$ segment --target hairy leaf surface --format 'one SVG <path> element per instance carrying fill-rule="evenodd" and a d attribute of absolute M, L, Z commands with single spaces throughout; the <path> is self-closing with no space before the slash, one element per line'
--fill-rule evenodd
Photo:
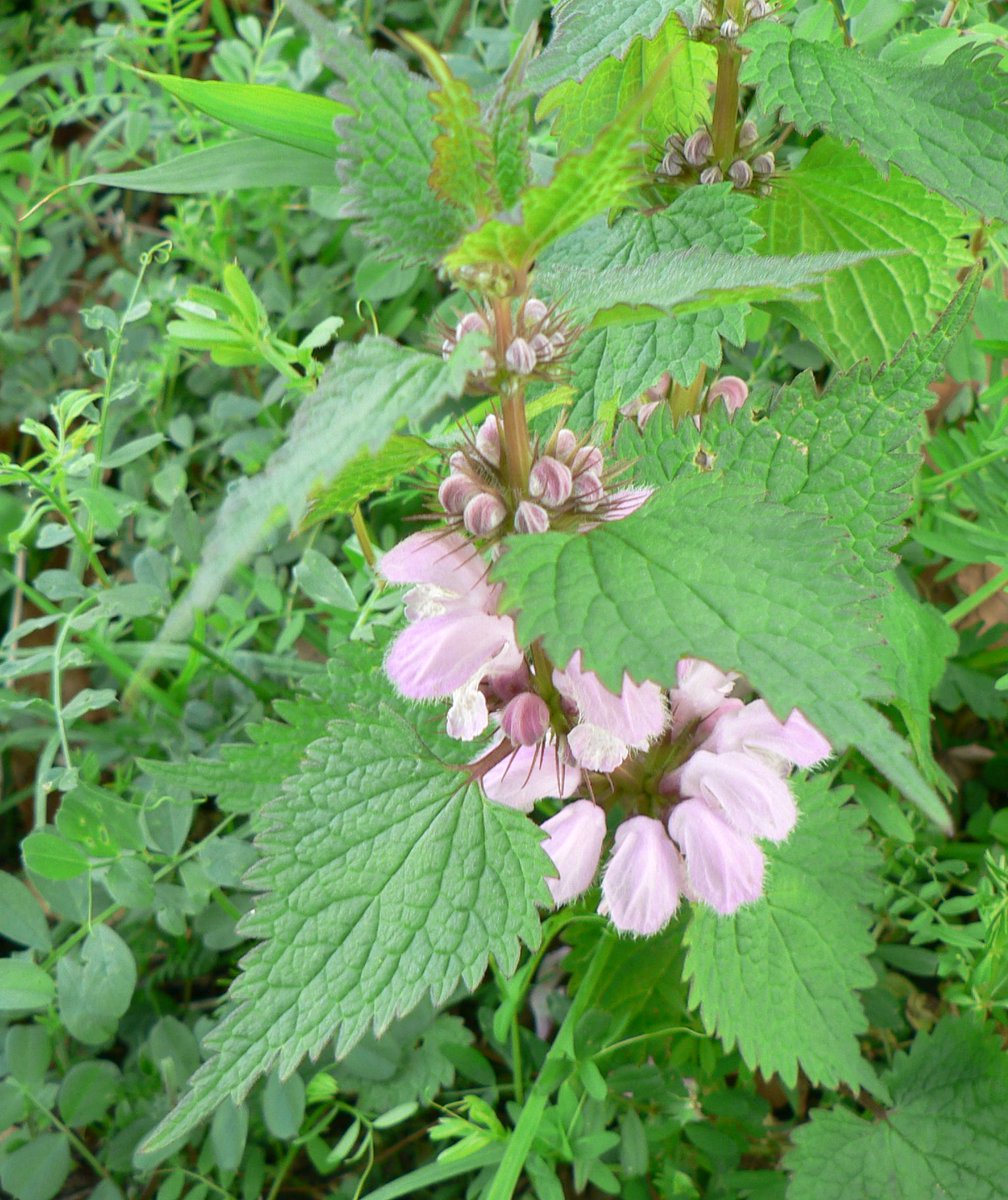
<path fill-rule="evenodd" d="M 971 1200 L 1000 1200 L 1008 1173 L 1008 1062 L 995 1032 L 986 1030 L 975 1018 L 948 1015 L 929 1033 L 918 1033 L 909 1053 L 900 1053 L 885 1079 L 893 1106 L 881 1117 L 861 1117 L 845 1107 L 813 1110 L 811 1121 L 792 1133 L 794 1147 L 785 1162 L 792 1175 L 787 1200 L 921 1200 L 925 1197 L 962 1197 Z"/>
<path fill-rule="evenodd" d="M 520 813 L 485 800 L 477 787 L 446 766 L 436 753 L 458 753 L 459 746 L 431 730 L 431 749 L 417 738 L 415 713 L 405 718 L 373 652 L 357 647 L 342 666 L 355 683 L 356 701 L 342 704 L 323 736 L 307 747 L 300 767 L 258 819 L 260 859 L 245 881 L 264 893 L 240 926 L 244 935 L 263 940 L 243 961 L 243 970 L 229 992 L 229 1010 L 207 1040 L 212 1056 L 192 1078 L 188 1094 L 150 1137 L 149 1148 L 166 1145 L 209 1115 L 228 1096 L 240 1101 L 260 1075 L 276 1067 L 282 1079 L 291 1075 L 306 1055 L 316 1056 L 332 1040 L 338 1058 L 348 1053 L 371 1028 L 378 1034 L 429 996 L 435 1006 L 446 1001 L 460 982 L 472 989 L 479 982 L 491 953 L 505 972 L 514 968 L 521 940 L 534 947 L 540 937 L 536 903 L 549 903 L 543 879 L 548 865 L 538 828 Z"/>
<path fill-rule="evenodd" d="M 709 114 L 709 87 L 716 77 L 716 55 L 713 47 L 690 39 L 681 21 L 674 15 L 669 17 L 653 39 L 637 38 L 621 60 L 610 56 L 602 61 L 579 83 L 570 79 L 552 88 L 540 101 L 536 114 L 540 121 L 552 117 L 552 131 L 562 152 L 592 143 L 600 130 L 643 90 L 649 78 L 670 55 L 674 55 L 664 85 L 641 116 L 640 130 L 644 144 L 661 148 L 670 133 L 690 134 Z"/>
<path fill-rule="evenodd" d="M 690 8 L 680 0 L 610 0 L 603 6 L 588 0 L 564 0 L 554 6 L 553 31 L 549 44 L 529 68 L 528 81 L 535 92 L 542 93 L 568 79 L 580 81 L 596 66 L 610 56 L 621 60 L 636 37 L 653 38 L 671 14 Z"/>
<path fill-rule="evenodd" d="M 1008 219 L 1008 77 L 998 69 L 998 56 L 976 52 L 968 45 L 940 65 L 884 61 L 853 49 L 797 39 L 784 25 L 763 22 L 744 39 L 750 53 L 741 72 L 741 81 L 755 86 L 757 102 L 766 113 L 778 110 L 804 134 L 818 125 L 847 142 L 854 141 L 883 171 L 893 164 L 965 208 L 975 209 L 989 217 Z"/>
<path fill-rule="evenodd" d="M 616 395 L 626 402 L 656 382 L 665 370 L 681 383 L 690 384 L 702 364 L 716 369 L 722 358 L 722 337 L 738 345 L 743 341 L 746 304 L 737 304 L 630 325 L 613 325 L 586 333 L 576 342 L 570 362 L 571 380 L 581 394 L 573 412 L 589 425 Z M 626 212 L 610 226 L 599 217 L 552 246 L 542 260 L 544 266 L 637 266 L 655 254 L 696 247 L 736 254 L 748 253 L 761 238 L 760 228 L 750 219 L 755 203 L 725 184 L 684 190 L 666 210 L 649 216 Z M 546 296 L 542 271 L 536 276 L 536 288 Z"/>
<path fill-rule="evenodd" d="M 797 168 L 778 179 L 769 198 L 760 205 L 754 217 L 766 231 L 765 251 L 775 254 L 843 250 L 896 251 L 900 253 L 833 272 L 815 287 L 816 298 L 802 302 L 781 301 L 778 309 L 842 368 L 866 358 L 876 364 L 893 355 L 911 334 L 927 326 L 949 301 L 955 289 L 955 272 L 972 261 L 964 235 L 969 229 L 965 216 L 946 201 L 894 167 L 886 181 L 854 150 L 825 138 L 814 144 Z"/>
<path fill-rule="evenodd" d="M 769 1076 L 777 1072 L 788 1087 L 796 1084 L 799 1066 L 816 1086 L 836 1087 L 840 1082 L 878 1092 L 878 1079 L 860 1053 L 857 1037 L 868 1025 L 855 989 L 873 986 L 877 977 L 866 959 L 875 947 L 870 931 L 872 913 L 865 905 L 880 894 L 879 857 L 859 825 L 864 813 L 843 803 L 849 792 L 830 791 L 824 779 L 795 786 L 800 814 L 797 827 L 786 842 L 777 846 L 766 844 L 767 880 L 764 898 L 725 918 L 703 905 L 695 905 L 685 936 L 685 975 L 690 981 L 690 1003 L 699 1010 L 707 1030 L 720 1036 L 729 1051 L 736 1043 L 747 1065 Z"/>
<path fill-rule="evenodd" d="M 692 655 L 744 674 L 780 716 L 797 707 L 838 746 L 854 744 L 911 799 L 940 824 L 948 822 L 943 807 L 908 756 L 908 748 L 867 700 L 885 693 L 876 670 L 878 608 L 870 590 L 851 572 L 843 531 L 815 517 L 769 501 L 740 481 L 706 473 L 667 484 L 636 514 L 583 535 L 548 534 L 512 539 L 494 574 L 506 584 L 505 602 L 518 613 L 519 635 L 528 642 L 540 636 L 555 662 L 566 663 L 577 648 L 610 689 L 617 690 L 625 670 L 635 679 L 675 686 L 677 659 Z"/>

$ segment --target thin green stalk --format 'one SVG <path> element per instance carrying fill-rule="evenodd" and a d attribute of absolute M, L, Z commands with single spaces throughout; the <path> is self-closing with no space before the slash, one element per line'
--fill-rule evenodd
<path fill-rule="evenodd" d="M 48 1121 L 62 1132 L 74 1146 L 78 1154 L 94 1171 L 104 1179 L 110 1179 L 110 1174 L 108 1170 L 91 1152 L 87 1146 L 79 1136 L 53 1113 L 48 1107 L 41 1103 L 29 1089 L 22 1087 L 22 1095 L 40 1111 L 44 1114 Z"/>
<path fill-rule="evenodd" d="M 947 625 L 953 626 L 983 603 L 1008 585 L 1008 568 L 1001 571 L 970 595 L 966 597 L 958 604 L 944 614 Z"/>
<path fill-rule="evenodd" d="M 592 961 L 553 1043 L 524 1105 L 488 1191 L 484 1200 L 510 1200 L 522 1171 L 546 1109 L 549 1096 L 568 1074 L 568 1068 L 574 1057 L 574 1038 L 577 1025 L 594 1000 L 605 977 L 606 968 L 616 939 L 606 930 L 603 934 Z"/>

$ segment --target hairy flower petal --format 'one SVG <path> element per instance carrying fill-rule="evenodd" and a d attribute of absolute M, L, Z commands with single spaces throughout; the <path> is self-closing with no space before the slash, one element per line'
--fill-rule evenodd
<path fill-rule="evenodd" d="M 494 766 L 483 775 L 481 781 L 485 795 L 491 800 L 528 813 L 537 801 L 546 798 L 568 799 L 580 785 L 581 775 L 579 768 L 561 761 L 556 742 L 516 748 L 514 754 Z"/>
<path fill-rule="evenodd" d="M 544 822 L 541 828 L 550 835 L 542 846 L 557 868 L 558 878 L 546 878 L 556 906 L 564 904 L 580 895 L 590 886 L 598 868 L 606 827 L 605 813 L 599 806 L 583 798 L 566 805 L 553 817 Z"/>
<path fill-rule="evenodd" d="M 659 932 L 675 914 L 683 888 L 684 879 L 681 859 L 660 821 L 646 816 L 636 816 L 622 823 L 616 833 L 613 853 L 607 865 L 602 882 L 602 900 L 598 912 L 609 915 L 618 931 L 648 936 Z"/>
<path fill-rule="evenodd" d="M 764 857 L 760 848 L 753 839 L 737 832 L 701 799 L 688 799 L 676 806 L 668 820 L 669 833 L 681 849 L 685 862 L 688 881 L 693 894 L 723 915 L 731 914 L 744 904 L 757 900 L 763 892 Z"/>
<path fill-rule="evenodd" d="M 702 798 L 737 831 L 746 835 L 780 842 L 787 838 L 797 821 L 797 810 L 788 783 L 761 758 L 737 751 L 730 751 L 716 754 L 706 750 L 697 750 L 686 762 L 679 775 L 679 790 L 685 798 Z"/>

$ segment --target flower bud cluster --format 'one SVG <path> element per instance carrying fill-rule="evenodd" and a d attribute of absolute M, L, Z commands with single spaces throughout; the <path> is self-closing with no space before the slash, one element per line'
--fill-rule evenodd
<path fill-rule="evenodd" d="M 733 158 L 728 165 L 715 161 L 713 139 L 708 128 L 703 125 L 686 138 L 679 134 L 672 134 L 666 140 L 663 157 L 655 171 L 659 180 L 695 181 L 707 185 L 730 181 L 736 190 L 744 191 L 754 186 L 763 188 L 775 170 L 775 155 L 770 151 L 758 151 L 759 133 L 754 121 L 747 119 L 741 125 Z"/>
<path fill-rule="evenodd" d="M 702 0 L 694 29 L 694 35 L 703 38 L 717 37 L 724 41 L 733 42 L 754 22 L 768 17 L 772 19 L 772 5 L 766 0 L 747 0 L 737 20 L 727 12 L 718 15 L 718 6 L 710 0 Z"/>
<path fill-rule="evenodd" d="M 639 428 L 643 430 L 654 413 L 667 401 L 671 387 L 671 376 L 666 371 L 660 378 L 657 383 L 619 410 L 623 416 L 636 420 Z M 719 398 L 730 415 L 743 406 L 748 396 L 748 386 L 741 378 L 731 375 L 719 377 L 708 388 L 703 408 L 707 412 Z M 693 418 L 698 429 L 701 422 L 700 414 L 696 413 Z"/>
<path fill-rule="evenodd" d="M 553 380 L 558 377 L 558 368 L 576 333 L 564 317 L 537 298 L 532 297 L 519 305 L 511 320 L 509 333 L 502 347 L 497 337 L 493 308 L 465 312 L 453 328 L 442 327 L 441 355 L 447 359 L 465 335 L 474 332 L 483 333 L 491 344 L 482 350 L 483 367 L 470 378 L 471 390 L 494 391 L 507 376 Z"/>
<path fill-rule="evenodd" d="M 438 489 L 438 514 L 450 528 L 459 529 L 478 539 L 496 540 L 513 533 L 542 533 L 551 528 L 570 531 L 627 515 L 646 500 L 648 491 L 614 488 L 617 472 L 607 469 L 601 449 L 559 426 L 545 442 L 535 444 L 526 486 L 519 491 L 509 482 L 499 416 L 492 412 L 483 422 L 472 439 L 448 458 L 450 470 Z"/>

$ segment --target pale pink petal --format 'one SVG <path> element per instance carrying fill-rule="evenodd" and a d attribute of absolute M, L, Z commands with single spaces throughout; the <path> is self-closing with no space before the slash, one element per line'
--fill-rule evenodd
<path fill-rule="evenodd" d="M 683 888 L 684 878 L 679 854 L 659 821 L 645 816 L 637 816 L 623 822 L 617 831 L 613 853 L 608 862 L 602 881 L 602 900 L 598 912 L 609 916 L 618 931 L 648 936 L 659 932 L 675 914 Z"/>
<path fill-rule="evenodd" d="M 486 698 L 479 689 L 479 678 L 471 681 L 453 693 L 453 702 L 447 715 L 446 730 L 449 736 L 461 741 L 470 741 L 482 734 L 489 723 L 489 714 Z"/>
<path fill-rule="evenodd" d="M 606 830 L 605 813 L 599 806 L 583 798 L 566 805 L 553 817 L 544 822 L 542 828 L 550 835 L 542 846 L 557 868 L 558 878 L 546 880 L 556 906 L 562 905 L 582 894 L 591 884 L 597 871 Z"/>
<path fill-rule="evenodd" d="M 695 736 L 699 744 L 711 736 L 719 720 L 726 715 L 739 711 L 744 707 L 744 702 L 740 698 L 730 697 L 725 700 L 697 726 Z M 714 748 L 712 745 L 706 748 Z"/>
<path fill-rule="evenodd" d="M 756 901 L 763 893 L 764 855 L 754 840 L 735 831 L 701 799 L 688 799 L 676 806 L 669 819 L 669 832 L 680 848 L 685 859 L 687 875 L 693 893 L 723 915 L 731 914 L 744 904 Z"/>
<path fill-rule="evenodd" d="M 550 713 L 548 707 L 541 697 L 531 692 L 523 692 L 511 698 L 502 711 L 500 717 L 501 729 L 508 739 L 518 745 L 532 745 L 540 741 L 550 727 Z"/>
<path fill-rule="evenodd" d="M 438 530 L 429 530 L 409 536 L 383 556 L 379 564 L 379 571 L 389 583 L 431 584 L 462 597 L 474 594 L 473 607 L 483 607 L 483 601 L 490 590 L 486 582 L 487 564 L 469 540 L 457 533 Z"/>
<path fill-rule="evenodd" d="M 664 699 L 660 688 L 650 680 L 638 686 L 625 674 L 621 692 L 618 696 L 606 689 L 594 672 L 583 669 L 580 651 L 573 656 L 564 671 L 554 670 L 553 681 L 561 695 L 576 706 L 581 723 L 599 728 L 633 749 L 643 749 L 665 728 L 667 717 Z"/>
<path fill-rule="evenodd" d="M 714 753 L 699 749 L 686 762 L 679 773 L 679 791 L 684 798 L 702 798 L 737 831 L 745 835 L 780 842 L 787 838 L 797 821 L 797 810 L 788 783 L 761 758 L 737 751 Z"/>
<path fill-rule="evenodd" d="M 597 515 L 602 519 L 608 521 L 622 520 L 638 510 L 643 506 L 653 493 L 654 489 L 645 487 L 623 489 L 613 492 L 607 497 L 603 506 Z"/>
<path fill-rule="evenodd" d="M 628 745 L 619 738 L 601 727 L 588 724 L 578 724 L 570 730 L 567 736 L 568 747 L 573 758 L 581 767 L 590 770 L 608 773 L 614 770 L 624 761 L 629 751 Z"/>
<path fill-rule="evenodd" d="M 721 398 L 728 413 L 732 414 L 743 406 L 748 396 L 748 387 L 744 380 L 735 376 L 728 375 L 720 378 L 713 383 L 708 392 L 708 403 L 713 404 L 716 399 Z"/>
<path fill-rule="evenodd" d="M 577 767 L 560 761 L 556 743 L 516 748 L 515 753 L 482 775 L 481 783 L 488 799 L 528 813 L 537 801 L 546 798 L 568 799 L 580 785 L 581 773 Z"/>
<path fill-rule="evenodd" d="M 677 686 L 670 694 L 674 724 L 680 727 L 707 716 L 721 705 L 731 691 L 738 676 L 735 672 L 725 673 L 709 662 L 692 658 L 683 658 L 677 664 Z"/>
<path fill-rule="evenodd" d="M 413 699 L 429 699 L 447 697 L 486 669 L 500 656 L 500 667 L 510 662 L 514 640 L 513 622 L 508 618 L 461 610 L 416 621 L 401 632 L 391 646 L 385 665 L 388 676 L 403 695 Z"/>
<path fill-rule="evenodd" d="M 725 713 L 714 725 L 707 739 L 706 747 L 719 753 L 731 750 L 740 750 L 764 756 L 775 765 L 790 763 L 802 767 L 814 766 L 830 756 L 831 748 L 828 742 L 797 709 L 793 710 L 785 722 L 778 721 L 764 700 L 756 700 L 733 712 Z"/>

